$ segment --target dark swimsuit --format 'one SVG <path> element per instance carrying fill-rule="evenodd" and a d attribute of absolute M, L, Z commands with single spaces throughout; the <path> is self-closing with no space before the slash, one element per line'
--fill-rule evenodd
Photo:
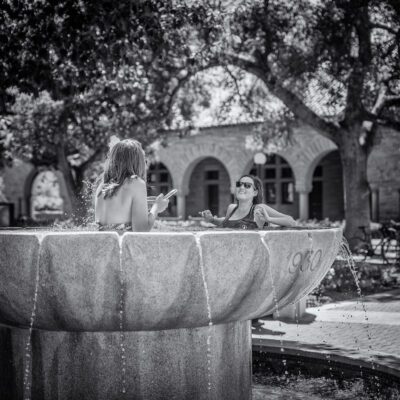
<path fill-rule="evenodd" d="M 236 206 L 230 214 L 223 221 L 221 226 L 225 228 L 241 229 L 246 230 L 250 230 L 259 229 L 255 221 L 254 220 L 254 213 L 255 205 L 252 205 L 252 206 L 249 212 L 244 218 L 237 220 L 231 220 L 229 219 L 237 209 L 239 205 L 236 205 Z"/>

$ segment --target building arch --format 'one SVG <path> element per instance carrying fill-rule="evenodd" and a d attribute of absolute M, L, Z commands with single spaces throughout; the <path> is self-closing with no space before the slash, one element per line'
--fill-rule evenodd
<path fill-rule="evenodd" d="M 233 189 L 236 179 L 241 175 L 248 160 L 248 154 L 244 149 L 236 153 L 234 158 L 232 154 L 219 144 L 208 141 L 204 141 L 200 143 L 191 144 L 186 144 L 186 140 L 182 139 L 180 141 L 176 140 L 167 147 L 159 150 L 158 154 L 158 158 L 170 171 L 175 186 L 183 196 L 189 194 L 189 181 L 194 168 L 200 162 L 208 157 L 217 159 L 227 170 L 229 178 L 231 190 Z"/>
<path fill-rule="evenodd" d="M 257 176 L 261 179 L 263 185 L 264 197 L 265 202 L 280 211 L 291 215 L 297 218 L 298 210 L 298 201 L 297 194 L 295 191 L 295 178 L 293 169 L 287 159 L 276 153 L 266 155 L 266 162 L 263 164 L 255 164 L 253 160 L 252 161 L 245 172 Z"/>
<path fill-rule="evenodd" d="M 189 178 L 189 191 L 186 197 L 186 213 L 188 216 L 197 217 L 199 212 L 209 208 L 213 215 L 224 216 L 228 206 L 232 201 L 232 197 L 227 169 L 218 159 L 211 157 L 206 157 L 198 161 L 191 170 L 193 170 Z"/>
<path fill-rule="evenodd" d="M 312 180 L 314 171 L 319 162 L 329 153 L 337 149 L 337 146 L 330 140 L 321 135 L 310 132 L 308 135 L 301 135 L 301 145 L 298 146 L 294 145 L 284 150 L 280 155 L 287 159 L 293 170 L 295 175 L 296 189 L 299 192 L 310 192 L 312 189 Z"/>

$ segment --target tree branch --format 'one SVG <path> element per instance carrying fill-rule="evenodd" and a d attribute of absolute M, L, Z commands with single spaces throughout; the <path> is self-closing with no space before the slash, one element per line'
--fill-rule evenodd
<path fill-rule="evenodd" d="M 378 125 L 379 125 L 391 128 L 395 130 L 400 131 L 400 121 L 397 121 L 387 117 L 383 118 L 380 118 L 380 116 L 367 111 L 366 110 L 365 115 L 366 119 L 372 121 Z"/>
<path fill-rule="evenodd" d="M 267 66 L 259 66 L 250 61 L 231 54 L 224 55 L 226 61 L 255 75 L 266 85 L 270 92 L 274 94 L 278 98 L 292 111 L 295 116 L 312 127 L 317 130 L 326 137 L 336 143 L 339 139 L 339 128 L 334 124 L 325 120 L 319 116 L 303 103 L 304 102 L 292 92 L 281 84 L 279 82 L 278 78 L 274 76 Z"/>
<path fill-rule="evenodd" d="M 371 23 L 369 24 L 370 28 L 374 29 L 378 29 L 385 30 L 395 35 L 397 35 L 399 32 L 399 30 L 397 30 L 387 25 L 380 23 Z"/>
<path fill-rule="evenodd" d="M 94 161 L 95 161 L 98 156 L 102 153 L 102 149 L 98 149 L 86 160 L 81 164 L 77 167 L 83 171 Z"/>

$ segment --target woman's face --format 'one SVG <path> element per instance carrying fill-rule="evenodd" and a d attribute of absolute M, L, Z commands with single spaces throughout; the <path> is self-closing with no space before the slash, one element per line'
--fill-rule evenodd
<path fill-rule="evenodd" d="M 236 183 L 236 197 L 238 201 L 242 201 L 251 200 L 256 196 L 257 196 L 258 192 L 255 188 L 255 186 L 253 180 L 249 177 L 243 177 L 238 181 Z"/>

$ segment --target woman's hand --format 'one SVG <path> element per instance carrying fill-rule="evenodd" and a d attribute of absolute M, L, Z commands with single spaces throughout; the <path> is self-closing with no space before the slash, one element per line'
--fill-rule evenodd
<path fill-rule="evenodd" d="M 164 194 L 161 194 L 157 196 L 154 202 L 154 206 L 155 204 L 157 208 L 157 212 L 160 213 L 164 211 L 168 206 L 169 202 L 169 199 L 164 199 Z"/>
<path fill-rule="evenodd" d="M 266 223 L 269 223 L 269 218 L 270 218 L 265 208 L 259 206 L 255 208 L 254 213 L 254 219 L 259 229 L 263 227 Z"/>
<path fill-rule="evenodd" d="M 214 217 L 211 212 L 210 210 L 204 210 L 206 211 L 202 211 L 198 213 L 204 218 L 206 222 L 212 223 L 214 221 Z"/>

